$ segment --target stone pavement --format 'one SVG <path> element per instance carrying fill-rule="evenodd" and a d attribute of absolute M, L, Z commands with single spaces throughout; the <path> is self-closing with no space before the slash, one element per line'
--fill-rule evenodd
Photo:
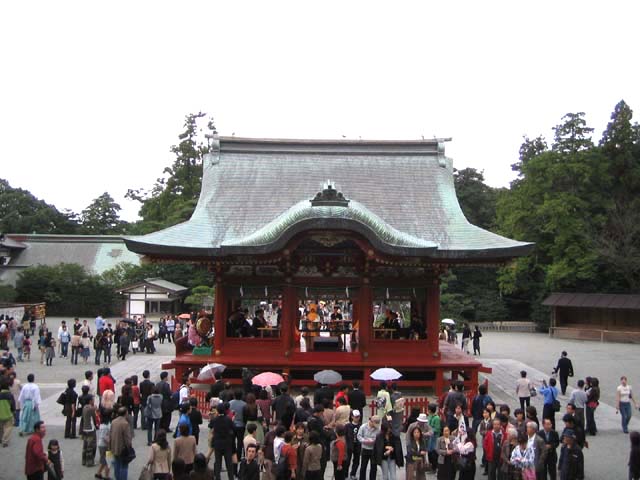
<path fill-rule="evenodd" d="M 620 419 L 612 405 L 617 378 L 625 373 L 636 390 L 640 392 L 640 369 L 638 365 L 638 347 L 634 345 L 610 344 L 552 339 L 542 334 L 487 332 L 482 339 L 482 361 L 493 369 L 493 374 L 487 375 L 491 395 L 497 403 L 507 403 L 514 409 L 518 404 L 513 387 L 521 369 L 527 370 L 533 382 L 548 376 L 562 349 L 567 349 L 577 374 L 573 381 L 588 375 L 598 376 L 603 386 L 601 405 L 596 412 L 599 434 L 595 437 L 588 437 L 591 447 L 585 450 L 586 480 L 610 480 L 625 479 L 629 448 L 628 436 L 621 433 Z M 67 378 L 82 379 L 84 370 L 90 369 L 95 371 L 98 367 L 92 364 L 72 366 L 68 360 L 56 358 L 53 367 L 40 366 L 35 355 L 30 364 L 18 364 L 19 375 L 23 380 L 28 372 L 34 372 L 43 394 L 42 414 L 48 426 L 45 447 L 50 438 L 60 439 L 65 460 L 67 479 L 92 479 L 96 469 L 81 467 L 81 440 L 63 439 L 63 418 L 55 401 L 59 392 L 65 387 Z M 158 379 L 161 364 L 170 358 L 173 351 L 172 344 L 157 345 L 158 353 L 154 355 L 139 354 L 129 356 L 125 362 L 116 362 L 111 366 L 114 376 L 121 382 L 125 377 L 135 373 L 140 376 L 144 369 L 150 369 L 154 381 Z M 26 437 L 19 437 L 14 430 L 10 446 L 0 450 L 0 480 L 23 478 Z M 137 479 L 148 452 L 145 431 L 136 431 L 134 443 L 138 458 L 131 465 L 129 479 Z M 208 432 L 206 426 L 201 431 L 199 451 L 207 452 L 205 443 Z M 636 411 L 631 422 L 631 429 L 640 429 L 640 414 Z M 541 411 L 541 398 L 536 396 L 532 402 Z M 57 329 L 56 319 L 48 319 L 48 323 Z M 329 467 L 325 478 L 333 478 Z M 560 397 L 561 404 L 566 404 L 567 397 Z M 397 478 L 405 478 L 402 468 Z M 410 392 L 421 396 L 425 392 Z M 484 478 L 478 473 L 477 478 Z"/>

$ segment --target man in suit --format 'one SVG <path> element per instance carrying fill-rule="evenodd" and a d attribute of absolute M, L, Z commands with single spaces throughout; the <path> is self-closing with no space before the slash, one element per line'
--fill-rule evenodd
<path fill-rule="evenodd" d="M 546 452 L 541 472 L 536 471 L 537 477 L 538 480 L 545 480 L 548 478 L 552 480 L 556 480 L 557 473 L 557 449 L 560 442 L 558 434 L 552 427 L 551 419 L 543 419 L 543 429 L 540 430 L 537 435 L 543 440 L 545 452 Z"/>
<path fill-rule="evenodd" d="M 164 371 L 160 375 L 160 380 L 157 384 L 159 391 L 163 398 L 162 405 L 162 417 L 160 423 L 161 428 L 165 430 L 167 433 L 171 432 L 170 428 L 171 416 L 173 409 L 171 399 L 172 394 L 170 385 L 167 380 L 168 376 L 168 372 Z"/>
<path fill-rule="evenodd" d="M 537 435 L 538 425 L 533 421 L 528 421 L 526 424 L 526 432 L 528 439 L 527 446 L 533 448 L 535 456 L 535 462 L 534 460 L 537 480 L 541 480 L 545 478 L 543 476 L 544 468 L 544 464 L 547 452 L 546 452 L 544 440 Z"/>
<path fill-rule="evenodd" d="M 366 397 L 364 393 L 360 388 L 360 382 L 354 380 L 353 384 L 353 388 L 349 395 L 349 405 L 352 410 L 357 410 L 363 412 L 366 405 Z"/>
<path fill-rule="evenodd" d="M 552 373 L 558 373 L 560 381 L 562 394 L 565 396 L 568 382 L 568 377 L 573 377 L 574 373 L 572 364 L 571 360 L 567 356 L 567 352 L 562 350 L 561 357 L 558 361 L 557 365 Z"/>
<path fill-rule="evenodd" d="M 132 437 L 130 425 L 126 417 L 127 413 L 126 407 L 120 407 L 117 412 L 117 418 L 112 421 L 110 433 L 110 449 L 113 454 L 114 476 L 116 480 L 126 480 L 128 475 L 128 464 L 122 456 L 125 448 L 131 448 L 132 444 Z"/>
<path fill-rule="evenodd" d="M 149 370 L 144 370 L 142 375 L 143 375 L 144 380 L 140 383 L 139 387 L 141 399 L 141 407 L 142 411 L 141 422 L 141 428 L 146 430 L 147 426 L 147 420 L 145 414 L 145 409 L 147 402 L 148 397 L 153 393 L 154 384 L 150 379 L 150 374 Z"/>

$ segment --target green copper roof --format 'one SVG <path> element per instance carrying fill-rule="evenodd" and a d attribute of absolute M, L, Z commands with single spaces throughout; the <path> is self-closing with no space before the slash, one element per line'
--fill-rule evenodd
<path fill-rule="evenodd" d="M 126 238 L 128 248 L 138 253 L 153 255 L 198 256 L 220 256 L 241 250 L 245 253 L 275 250 L 294 234 L 305 229 L 351 229 L 365 235 L 377 248 L 398 254 L 473 261 L 508 258 L 526 253 L 533 244 L 511 240 L 469 224 L 461 210 L 454 190 L 452 161 L 444 155 L 444 143 L 440 140 L 404 141 L 352 141 L 251 139 L 222 137 L 218 140 L 217 147 L 204 161 L 203 186 L 197 207 L 189 221 L 148 235 Z M 312 206 L 310 202 L 323 188 L 329 178 L 348 202 L 345 207 L 338 199 L 333 205 Z"/>

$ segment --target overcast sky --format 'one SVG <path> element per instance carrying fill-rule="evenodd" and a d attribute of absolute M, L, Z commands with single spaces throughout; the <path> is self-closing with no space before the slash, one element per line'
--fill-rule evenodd
<path fill-rule="evenodd" d="M 122 204 L 124 219 L 135 220 L 139 204 L 123 200 L 128 187 L 149 187 L 173 159 L 168 147 L 176 143 L 186 114 L 200 110 L 213 115 L 221 135 L 298 138 L 388 138 L 453 137 L 446 150 L 457 168 L 472 167 L 484 170 L 489 185 L 506 186 L 513 177 L 510 165 L 516 161 L 522 136 L 549 135 L 564 113 L 584 110 L 598 140 L 616 103 L 621 99 L 640 111 L 640 67 L 638 61 L 640 2 L 520 2 L 355 2 L 351 1 L 169 2 L 61 1 L 2 2 L 0 9 L 0 177 L 61 208 L 79 211 L 106 190 Z"/>

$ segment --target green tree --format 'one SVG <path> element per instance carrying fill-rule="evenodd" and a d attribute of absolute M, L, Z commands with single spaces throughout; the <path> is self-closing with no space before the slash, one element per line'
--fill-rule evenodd
<path fill-rule="evenodd" d="M 126 193 L 127 198 L 139 201 L 142 205 L 139 214 L 143 219 L 132 227 L 134 233 L 146 233 L 163 228 L 188 220 L 195 209 L 200 192 L 202 179 L 202 160 L 204 155 L 209 152 L 209 147 L 202 139 L 203 130 L 199 128 L 198 121 L 207 115 L 201 112 L 187 115 L 184 123 L 185 131 L 179 135 L 180 143 L 171 147 L 171 152 L 177 157 L 171 166 L 164 169 L 164 177 L 159 178 L 150 192 L 140 189 L 131 189 Z M 209 119 L 206 128 L 206 133 L 217 133 L 212 119 Z"/>
<path fill-rule="evenodd" d="M 576 113 L 568 113 L 562 117 L 563 122 L 554 128 L 554 143 L 552 149 L 555 151 L 566 154 L 573 154 L 590 148 L 594 145 L 589 135 L 593 132 L 593 128 L 587 127 L 584 117 L 585 112 L 578 112 Z"/>
<path fill-rule="evenodd" d="M 55 315 L 76 316 L 81 315 L 109 315 L 117 312 L 117 306 L 115 293 L 111 287 L 101 281 L 100 277 L 87 273 L 81 265 L 62 263 L 54 266 L 42 265 L 32 266 L 20 272 L 16 284 L 17 300 L 22 302 L 31 303 L 46 301 L 48 314 Z"/>
<path fill-rule="evenodd" d="M 541 136 L 535 137 L 534 139 L 524 136 L 524 140 L 519 150 L 519 161 L 511 165 L 512 170 L 518 172 L 518 176 L 521 177 L 523 173 L 522 170 L 529 160 L 546 151 L 548 147 L 546 140 Z M 515 181 L 517 184 L 518 180 Z"/>
<path fill-rule="evenodd" d="M 0 302 L 13 303 L 17 297 L 17 293 L 14 287 L 10 285 L 0 285 Z"/>
<path fill-rule="evenodd" d="M 497 190 L 485 184 L 483 171 L 479 171 L 473 168 L 467 168 L 460 170 L 454 170 L 454 183 L 457 196 L 463 212 L 469 222 L 482 228 L 491 229 L 495 227 Z"/>
<path fill-rule="evenodd" d="M 121 288 L 128 285 L 137 283 L 149 278 L 160 278 L 191 288 L 201 285 L 213 285 L 214 281 L 213 274 L 204 267 L 193 264 L 146 264 L 137 266 L 132 264 L 123 262 L 111 269 L 104 272 L 101 276 L 103 282 L 111 285 L 113 289 Z"/>
<path fill-rule="evenodd" d="M 185 298 L 184 303 L 191 306 L 194 309 L 198 309 L 202 307 L 204 303 L 204 301 L 207 297 L 212 298 L 214 295 L 214 288 L 205 285 L 201 285 L 193 288 L 191 291 L 190 295 Z"/>
<path fill-rule="evenodd" d="M 66 234 L 77 233 L 78 228 L 77 224 L 73 219 L 75 214 L 69 213 L 62 213 L 53 206 L 37 198 L 26 190 L 11 187 L 8 181 L 0 178 L 0 232 L 13 233 Z"/>
<path fill-rule="evenodd" d="M 119 204 L 115 202 L 109 193 L 105 192 L 94 200 L 81 214 L 81 230 L 83 234 L 98 235 L 119 234 L 123 233 L 126 223 L 120 220 L 119 215 L 121 208 Z"/>

